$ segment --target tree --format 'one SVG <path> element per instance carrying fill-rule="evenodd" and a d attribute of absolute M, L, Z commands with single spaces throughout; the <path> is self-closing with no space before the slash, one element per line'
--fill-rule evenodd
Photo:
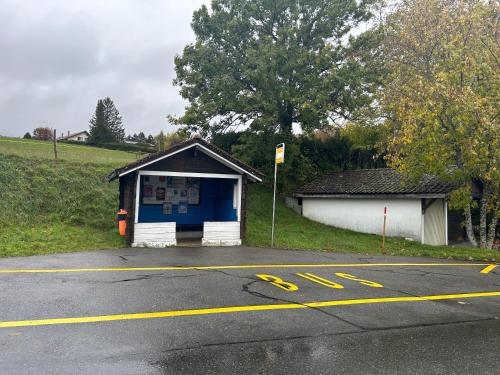
<path fill-rule="evenodd" d="M 123 143 L 125 139 L 125 131 L 122 124 L 122 118 L 115 106 L 114 102 L 107 96 L 103 101 L 105 115 L 107 122 L 109 128 L 113 137 L 113 141 L 116 142 Z"/>
<path fill-rule="evenodd" d="M 52 140 L 53 138 L 53 131 L 51 128 L 47 127 L 39 127 L 33 130 L 33 137 L 34 139 L 43 140 Z"/>
<path fill-rule="evenodd" d="M 124 142 L 125 138 L 125 132 L 122 123 L 122 119 L 112 100 L 108 97 L 98 100 L 96 109 L 90 121 L 90 131 L 89 142 L 97 144 L 117 142 L 120 143 Z"/>
<path fill-rule="evenodd" d="M 135 133 L 132 135 L 128 135 L 126 139 L 127 139 L 127 141 L 133 142 L 137 142 L 138 135 Z"/>
<path fill-rule="evenodd" d="M 190 101 L 183 116 L 170 118 L 175 124 L 186 124 L 189 130 L 209 135 L 248 126 L 252 132 L 278 131 L 288 137 L 292 134 L 292 124 L 297 123 L 306 133 L 327 126 L 340 119 L 355 117 L 359 108 L 369 104 L 378 79 L 372 59 L 375 54 L 376 33 L 369 33 L 348 37 L 352 29 L 371 17 L 369 7 L 373 0 L 347 0 L 341 1 L 319 0 L 281 0 L 277 1 L 261 0 L 214 0 L 211 5 L 211 12 L 204 6 L 194 12 L 192 26 L 196 36 L 196 43 L 185 46 L 182 55 L 175 57 L 176 78 L 173 83 L 179 86 L 182 97 Z"/>
<path fill-rule="evenodd" d="M 90 120 L 89 143 L 99 144 L 106 143 L 114 141 L 114 137 L 108 125 L 106 114 L 106 109 L 102 99 L 98 101 L 94 114 Z"/>
<path fill-rule="evenodd" d="M 349 144 L 348 169 L 371 168 L 375 168 L 386 167 L 386 162 L 384 156 L 384 143 L 387 136 L 388 127 L 384 124 L 376 124 L 368 125 L 360 123 L 355 123 L 351 122 L 346 124 L 339 132 L 342 138 L 346 140 Z"/>
<path fill-rule="evenodd" d="M 158 151 L 163 151 L 166 149 L 165 144 L 165 135 L 162 129 L 159 134 L 155 137 L 155 144 L 157 145 L 158 149 Z"/>
<path fill-rule="evenodd" d="M 147 143 L 147 139 L 144 133 L 144 132 L 141 131 L 138 135 L 136 139 L 136 141 L 139 143 L 143 143 L 141 144 Z"/>
<path fill-rule="evenodd" d="M 27 131 L 23 137 L 23 139 L 30 139 L 32 138 L 30 133 L 28 132 Z"/>
<path fill-rule="evenodd" d="M 494 243 L 500 211 L 499 197 L 500 189 L 499 159 L 500 153 L 500 130 L 498 104 L 500 97 L 500 46 L 498 36 L 500 13 L 499 3 L 476 0 L 405 0 L 388 19 L 385 26 L 384 48 L 388 73 L 387 83 L 382 96 L 382 102 L 388 114 L 393 133 L 389 146 L 389 164 L 412 178 L 419 178 L 426 174 L 431 173 L 456 182 L 459 187 L 451 196 L 451 206 L 464 209 L 467 235 L 472 245 L 490 249 Z M 476 238 L 472 222 L 471 208 L 479 204 L 479 244 Z M 478 202 L 473 200 L 473 184 L 481 188 L 481 198 Z"/>
<path fill-rule="evenodd" d="M 155 138 L 155 143 L 157 146 L 159 151 L 163 151 L 170 148 L 176 144 L 181 142 L 187 140 L 188 138 L 187 134 L 181 130 L 165 134 L 162 130 Z"/>

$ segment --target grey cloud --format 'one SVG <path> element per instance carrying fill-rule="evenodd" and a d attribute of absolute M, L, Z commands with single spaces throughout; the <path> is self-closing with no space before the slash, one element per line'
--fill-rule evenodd
<path fill-rule="evenodd" d="M 143 131 L 149 133 L 158 133 L 161 129 L 169 130 L 165 115 L 181 113 L 185 105 L 176 88 L 171 83 L 174 76 L 173 61 L 175 54 L 180 53 L 185 44 L 193 41 L 194 37 L 189 25 L 192 14 L 204 1 L 196 0 L 182 2 L 159 0 L 142 1 L 138 0 L 117 0 L 104 2 L 95 0 L 78 0 L 24 1 L 0 0 L 0 118 L 0 135 L 19 136 L 37 126 L 44 125 L 52 126 L 63 132 L 85 129 L 98 99 L 109 95 L 114 100 L 124 119 L 124 124 L 128 133 Z"/>

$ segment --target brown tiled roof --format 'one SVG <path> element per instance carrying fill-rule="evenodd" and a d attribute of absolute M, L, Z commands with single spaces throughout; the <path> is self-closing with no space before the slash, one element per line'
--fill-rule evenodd
<path fill-rule="evenodd" d="M 456 188 L 455 183 L 445 182 L 434 176 L 426 176 L 418 183 L 405 183 L 398 172 L 392 169 L 384 168 L 379 169 L 354 170 L 338 172 L 323 176 L 303 186 L 295 191 L 295 195 L 378 195 L 391 194 L 395 195 L 414 194 L 447 194 Z"/>
<path fill-rule="evenodd" d="M 265 176 L 258 170 L 235 158 L 231 155 L 223 150 L 200 138 L 193 138 L 177 144 L 166 150 L 151 154 L 139 160 L 133 162 L 123 167 L 113 170 L 107 177 L 108 181 L 112 181 L 117 178 L 122 174 L 154 161 L 164 156 L 189 146 L 196 144 L 202 145 L 225 159 L 229 161 L 253 175 L 261 179 Z"/>

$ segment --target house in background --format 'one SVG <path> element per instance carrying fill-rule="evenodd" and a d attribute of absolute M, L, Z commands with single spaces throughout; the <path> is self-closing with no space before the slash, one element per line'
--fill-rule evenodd
<path fill-rule="evenodd" d="M 377 169 L 357 170 L 338 172 L 321 177 L 301 187 L 294 192 L 295 208 L 301 211 L 302 215 L 312 220 L 336 227 L 367 233 L 382 234 L 384 206 L 388 211 L 386 232 L 388 236 L 410 238 L 425 244 L 436 245 L 448 245 L 448 219 L 447 196 L 456 186 L 451 183 L 444 182 L 435 177 L 429 176 L 416 184 L 404 184 L 400 175 L 392 169 L 383 168 Z"/>
<path fill-rule="evenodd" d="M 59 141 L 64 140 L 70 141 L 87 142 L 87 141 L 89 137 L 89 133 L 86 131 L 82 131 L 75 133 L 70 134 L 69 130 L 67 134 L 68 135 L 64 135 L 58 138 Z"/>

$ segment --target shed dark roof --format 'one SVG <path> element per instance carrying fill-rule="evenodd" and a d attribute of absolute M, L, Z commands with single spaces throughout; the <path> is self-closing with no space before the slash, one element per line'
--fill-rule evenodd
<path fill-rule="evenodd" d="M 295 194 L 300 196 L 315 195 L 402 195 L 410 194 L 417 195 L 447 194 L 456 188 L 455 183 L 445 182 L 439 179 L 435 176 L 426 176 L 418 183 L 405 183 L 398 172 L 392 169 L 384 168 L 379 169 L 354 170 L 338 172 L 323 176 L 303 186 L 295 191 Z"/>
<path fill-rule="evenodd" d="M 153 162 L 185 148 L 194 147 L 197 145 L 203 146 L 211 151 L 242 169 L 248 173 L 260 179 L 263 179 L 263 174 L 258 170 L 235 158 L 230 154 L 208 142 L 200 138 L 193 138 L 177 144 L 166 150 L 151 154 L 139 160 L 133 162 L 123 167 L 113 170 L 107 177 L 108 181 L 111 181 L 119 177 L 120 175 L 139 168 L 145 165 Z"/>

